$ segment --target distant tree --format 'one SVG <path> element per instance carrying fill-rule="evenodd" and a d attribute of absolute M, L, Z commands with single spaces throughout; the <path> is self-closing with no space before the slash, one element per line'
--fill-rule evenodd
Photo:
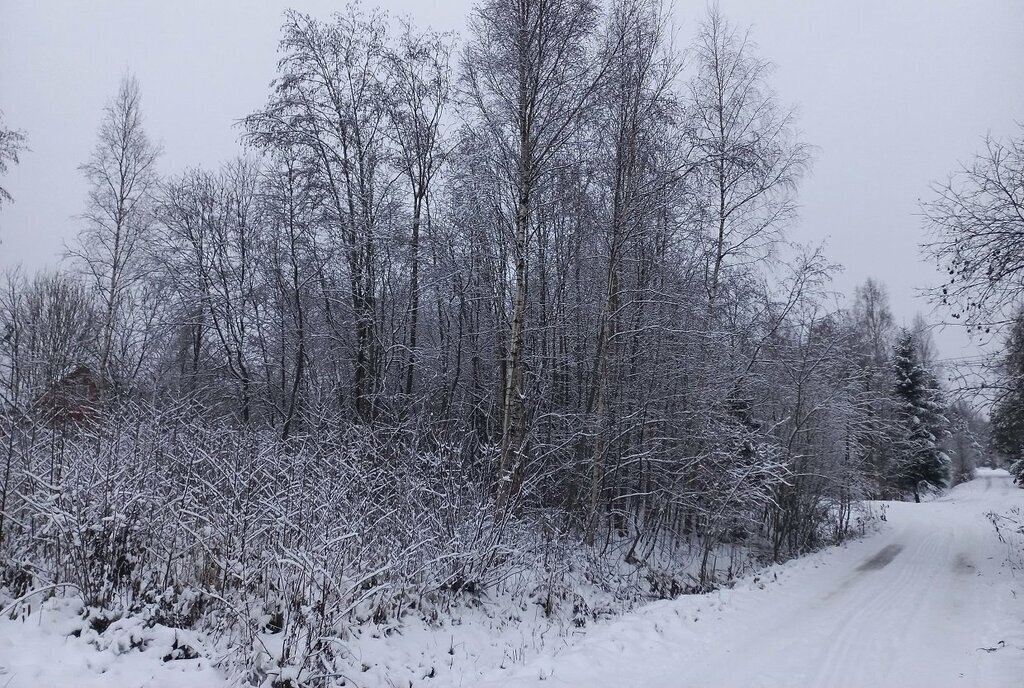
<path fill-rule="evenodd" d="M 923 365 L 931 369 L 934 365 L 937 358 L 937 349 L 932 332 L 935 326 L 922 315 L 918 312 L 914 317 L 909 328 L 910 332 L 913 334 L 919 358 Z"/>
<path fill-rule="evenodd" d="M 856 287 L 852 315 L 855 325 L 859 358 L 864 366 L 879 370 L 886 365 L 890 354 L 895 326 L 889 303 L 888 293 L 884 284 L 872 278 L 868 278 L 863 284 Z"/>
<path fill-rule="evenodd" d="M 9 163 L 17 164 L 19 160 L 19 154 L 26 149 L 26 138 L 23 131 L 11 129 L 6 125 L 3 113 L 0 110 L 0 175 L 6 174 Z M 4 203 L 14 200 L 4 187 L 0 186 L 0 209 Z"/>
<path fill-rule="evenodd" d="M 883 493 L 886 486 L 892 456 L 891 443 L 887 441 L 887 430 L 892 420 L 891 354 L 896 330 L 885 285 L 875 279 L 869 278 L 856 288 L 853 306 L 848 315 L 849 325 L 852 335 L 852 353 L 861 389 L 860 398 L 866 412 L 863 446 L 866 463 Z"/>
<path fill-rule="evenodd" d="M 143 126 L 140 85 L 134 76 L 127 75 L 122 78 L 117 94 L 104 108 L 97 144 L 90 158 L 80 168 L 89 185 L 88 205 L 83 217 L 86 223 L 69 253 L 90 281 L 98 297 L 101 314 L 101 331 L 99 345 L 99 372 L 107 382 L 134 375 L 141 357 L 139 337 L 147 333 L 136 320 L 142 295 L 139 290 L 144 273 L 142 257 L 144 245 L 153 221 L 152 202 L 157 181 L 156 162 L 162 150 L 149 139 Z"/>
<path fill-rule="evenodd" d="M 951 459 L 951 468 L 950 475 L 952 484 L 957 484 L 971 480 L 974 476 L 975 468 L 984 461 L 984 447 L 990 435 L 990 425 L 980 413 L 962 400 L 958 400 L 950 404 L 947 413 L 949 420 L 949 436 L 945 444 Z"/>
<path fill-rule="evenodd" d="M 904 329 L 898 338 L 893 352 L 894 392 L 896 403 L 897 436 L 895 442 L 897 449 L 892 477 L 897 487 L 911 491 L 916 501 L 920 502 L 920 490 L 922 483 L 944 488 L 949 482 L 949 459 L 942 451 L 940 443 L 949 432 L 941 391 L 935 378 L 920 360 L 914 335 Z"/>

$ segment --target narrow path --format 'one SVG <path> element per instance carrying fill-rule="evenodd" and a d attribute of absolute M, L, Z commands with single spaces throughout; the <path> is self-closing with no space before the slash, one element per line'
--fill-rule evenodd
<path fill-rule="evenodd" d="M 1024 573 L 1007 566 L 1008 545 L 1000 541 L 986 514 L 1024 506 L 1024 491 L 1013 485 L 1008 474 L 995 470 L 955 489 L 940 500 L 920 504 L 887 503 L 888 525 L 875 536 L 783 566 L 776 582 L 747 584 L 734 590 L 659 604 L 596 631 L 579 645 L 556 656 L 540 658 L 514 676 L 497 679 L 494 686 L 640 686 L 656 688 L 809 688 L 1018 687 L 1024 675 Z"/>

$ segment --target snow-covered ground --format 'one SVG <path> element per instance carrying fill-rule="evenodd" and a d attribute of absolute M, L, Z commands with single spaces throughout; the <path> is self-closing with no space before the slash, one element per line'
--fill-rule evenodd
<path fill-rule="evenodd" d="M 82 605 L 73 598 L 53 598 L 27 616 L 15 621 L 4 618 L 0 623 L 0 688 L 222 688 L 226 683 L 207 657 L 185 658 L 184 648 L 203 647 L 196 635 L 189 631 L 164 628 L 144 628 L 141 619 L 125 619 L 114 623 L 100 635 L 86 625 L 78 614 Z"/>
<path fill-rule="evenodd" d="M 733 589 L 661 602 L 584 632 L 546 627 L 533 607 L 521 609 L 522 624 L 497 623 L 483 608 L 441 629 L 411 624 L 387 634 L 367 633 L 349 647 L 359 672 L 348 685 L 519 688 L 526 686 L 653 687 L 877 687 L 1019 686 L 1024 668 L 1024 572 L 1006 564 L 1014 546 L 1018 563 L 1024 544 L 1007 521 L 1002 523 L 1004 543 L 986 514 L 1004 514 L 1024 505 L 1024 494 L 1003 471 L 981 471 L 977 479 L 925 504 L 887 503 L 888 521 L 877 535 L 769 569 L 741 581 Z M 100 635 L 86 628 L 78 638 L 68 634 L 83 625 L 71 600 L 53 599 L 22 621 L 0 620 L 0 688 L 38 688 L 42 686 L 215 688 L 229 683 L 211 664 L 211 652 L 190 632 L 144 628 L 126 619 Z M 201 657 L 164 661 L 176 643 L 200 649 Z"/>
<path fill-rule="evenodd" d="M 930 503 L 889 503 L 887 527 L 875 536 L 776 567 L 729 590 L 654 604 L 590 634 L 572 649 L 533 661 L 509 674 L 494 676 L 489 687 L 561 686 L 673 688 L 840 687 L 1019 687 L 1024 675 L 1024 573 L 1007 566 L 1009 548 L 1023 543 L 1000 541 L 987 513 L 1004 513 L 1024 505 L 1024 491 L 1013 485 L 1007 472 L 981 470 L 977 479 Z"/>

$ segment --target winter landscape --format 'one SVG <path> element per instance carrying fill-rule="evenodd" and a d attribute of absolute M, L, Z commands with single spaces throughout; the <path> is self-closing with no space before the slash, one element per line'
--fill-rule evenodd
<path fill-rule="evenodd" d="M 659 0 L 498 0 L 343 2 L 53 3 L 0 5 L 0 687 L 362 688 L 1019 686 L 1024 675 L 1024 280 L 1024 6 L 1009 0 L 875 3 L 664 3 Z"/>

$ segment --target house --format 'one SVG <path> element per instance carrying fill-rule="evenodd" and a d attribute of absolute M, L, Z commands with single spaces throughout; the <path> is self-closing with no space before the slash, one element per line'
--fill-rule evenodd
<path fill-rule="evenodd" d="M 88 422 L 96 418 L 100 413 L 102 382 L 101 377 L 86 365 L 78 365 L 57 380 L 35 401 L 32 408 L 34 413 L 42 417 L 45 422 L 60 426 L 71 424 L 76 425 Z"/>

